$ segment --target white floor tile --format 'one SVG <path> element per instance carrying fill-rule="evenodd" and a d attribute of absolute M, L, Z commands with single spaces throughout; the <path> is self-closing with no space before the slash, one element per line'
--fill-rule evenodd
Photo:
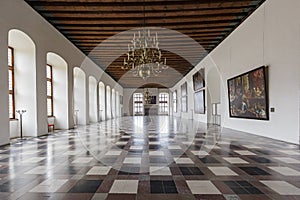
<path fill-rule="evenodd" d="M 121 193 L 136 194 L 138 189 L 138 180 L 115 180 L 109 192 L 110 193 Z"/>
<path fill-rule="evenodd" d="M 250 151 L 246 150 L 236 150 L 233 152 L 235 152 L 241 155 L 256 155 L 256 154 Z"/>
<path fill-rule="evenodd" d="M 131 146 L 130 149 L 133 150 L 143 150 L 143 146 Z"/>
<path fill-rule="evenodd" d="M 211 170 L 216 176 L 237 176 L 239 175 L 230 169 L 231 168 L 225 167 L 208 167 L 210 171 Z"/>
<path fill-rule="evenodd" d="M 291 168 L 287 167 L 268 167 L 271 169 L 285 176 L 300 176 L 300 172 Z"/>
<path fill-rule="evenodd" d="M 206 156 L 210 154 L 205 151 L 199 150 L 197 151 L 190 151 L 195 155 L 202 156 Z"/>
<path fill-rule="evenodd" d="M 269 187 L 269 188 L 273 190 L 281 195 L 300 195 L 300 189 L 289 183 L 284 181 L 277 181 L 268 180 L 264 181 L 259 181 L 262 183 Z"/>
<path fill-rule="evenodd" d="M 125 145 L 129 142 L 127 141 L 119 141 L 114 144 L 116 145 Z"/>
<path fill-rule="evenodd" d="M 179 149 L 183 149 L 178 145 L 170 145 L 169 144 L 168 149 L 174 150 Z"/>
<path fill-rule="evenodd" d="M 218 146 L 217 145 L 217 144 L 213 145 L 205 145 L 203 146 L 207 149 L 222 149 Z"/>
<path fill-rule="evenodd" d="M 130 164 L 141 164 L 141 158 L 130 157 L 126 157 L 128 158 L 125 158 L 123 163 Z"/>
<path fill-rule="evenodd" d="M 115 152 L 113 149 L 112 151 L 108 151 L 105 155 L 106 156 L 117 156 L 121 155 L 122 151 L 115 150 Z"/>
<path fill-rule="evenodd" d="M 162 151 L 149 151 L 149 156 L 164 156 L 164 152 Z"/>
<path fill-rule="evenodd" d="M 55 192 L 64 184 L 69 180 L 66 179 L 48 179 L 38 185 L 32 189 L 31 188 L 30 192 L 39 193 L 51 193 Z"/>
<path fill-rule="evenodd" d="M 248 164 L 250 163 L 240 158 L 236 157 L 223 157 L 223 159 L 232 164 Z"/>
<path fill-rule="evenodd" d="M 87 175 L 107 175 L 111 169 L 111 167 L 107 166 L 95 166 L 91 168 L 87 173 Z"/>
<path fill-rule="evenodd" d="M 158 141 L 151 141 L 150 140 L 149 145 L 160 145 L 160 142 Z"/>
<path fill-rule="evenodd" d="M 221 194 L 221 193 L 215 186 L 211 181 L 209 181 L 203 180 L 205 181 L 199 180 L 187 180 L 186 182 L 192 193 L 193 194 Z"/>
<path fill-rule="evenodd" d="M 300 155 L 300 152 L 299 151 L 291 150 L 278 150 L 279 152 L 284 153 L 290 155 Z"/>
<path fill-rule="evenodd" d="M 150 175 L 165 176 L 171 176 L 172 174 L 169 167 L 150 167 Z"/>
<path fill-rule="evenodd" d="M 251 144 L 247 144 L 249 145 L 242 145 L 245 147 L 249 149 L 261 149 L 261 147 Z"/>
<path fill-rule="evenodd" d="M 288 163 L 291 164 L 299 164 L 300 162 L 300 161 L 293 158 L 285 157 L 273 157 L 273 158 L 282 162 Z"/>
<path fill-rule="evenodd" d="M 194 164 L 194 162 L 189 158 L 174 158 L 174 159 L 177 165 L 178 164 Z"/>

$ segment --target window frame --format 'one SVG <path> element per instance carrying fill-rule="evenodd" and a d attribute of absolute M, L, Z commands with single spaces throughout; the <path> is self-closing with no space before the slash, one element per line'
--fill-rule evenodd
<path fill-rule="evenodd" d="M 169 94 L 165 92 L 161 92 L 163 93 L 159 93 L 159 112 L 165 114 L 169 114 Z"/>
<path fill-rule="evenodd" d="M 133 96 L 133 109 L 134 115 L 140 115 L 144 113 L 144 108 L 143 101 L 144 95 L 141 93 L 134 93 Z M 138 96 L 138 97 L 135 96 L 139 95 Z M 137 112 L 136 110 L 137 107 Z"/>
<path fill-rule="evenodd" d="M 47 64 L 46 67 L 46 75 L 47 83 L 50 82 L 51 88 L 51 97 L 50 95 L 49 97 L 47 93 L 47 115 L 49 117 L 53 117 L 54 115 L 53 100 L 53 66 L 49 64 Z M 51 115 L 48 114 L 48 99 L 52 100 L 51 101 Z M 48 78 L 47 73 L 47 69 L 48 65 L 50 69 L 50 78 Z M 45 91 L 48 91 L 48 84 L 45 85 L 47 85 L 47 90 Z"/>
<path fill-rule="evenodd" d="M 9 86 L 9 84 L 8 86 L 9 100 L 11 95 L 12 97 L 12 106 L 11 111 L 12 109 L 12 113 L 11 117 L 9 114 L 9 119 L 15 119 L 15 91 L 14 87 L 15 85 L 14 68 L 14 48 L 10 46 L 8 46 L 8 50 L 11 50 L 11 67 L 8 63 L 8 83 L 10 82 L 9 74 L 10 70 L 12 74 L 11 78 L 12 80 L 11 79 L 12 84 L 12 88 L 10 91 Z M 9 111 L 10 109 L 10 104 L 9 106 Z M 8 62 L 9 64 L 9 59 Z"/>

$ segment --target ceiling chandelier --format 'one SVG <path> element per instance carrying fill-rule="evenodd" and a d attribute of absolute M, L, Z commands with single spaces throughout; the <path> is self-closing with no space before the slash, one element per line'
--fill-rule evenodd
<path fill-rule="evenodd" d="M 159 48 L 159 43 L 157 33 L 156 31 L 155 36 L 151 36 L 150 30 L 146 31 L 145 28 L 145 3 L 144 5 L 144 25 L 142 33 L 139 30 L 137 36 L 134 32 L 133 38 L 130 44 L 128 44 L 128 48 L 127 57 L 124 58 L 124 62 L 121 68 L 124 70 L 130 69 L 134 76 L 139 76 L 145 80 L 151 76 L 157 76 L 164 69 L 169 68 L 166 64 L 167 61 L 166 58 L 162 58 L 162 54 Z"/>

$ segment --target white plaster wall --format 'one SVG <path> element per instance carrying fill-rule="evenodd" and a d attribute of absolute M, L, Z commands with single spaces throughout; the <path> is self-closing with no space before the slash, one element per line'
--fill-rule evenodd
<path fill-rule="evenodd" d="M 8 43 L 8 35 L 6 31 L 2 29 L 0 29 L 0 36 L 1 34 L 0 41 L 0 106 L 1 104 L 2 108 L 0 111 L 0 125 L 1 129 L 0 136 L 0 145 L 3 145 L 9 143 L 10 133 L 9 125 L 10 125 L 9 119 L 8 100 L 8 91 L 7 93 L 8 85 L 7 59 L 8 53 L 7 49 Z M 1 48 L 1 47 L 5 47 L 6 48 Z M 1 22 L 1 17 L 0 20 Z"/>
<path fill-rule="evenodd" d="M 7 58 L 8 32 L 12 29 L 18 29 L 24 32 L 32 39 L 36 46 L 36 57 L 35 62 L 37 67 L 36 70 L 36 82 L 38 83 L 35 88 L 36 116 L 35 120 L 36 124 L 35 131 L 36 135 L 40 135 L 47 134 L 47 120 L 46 99 L 44 98 L 46 94 L 46 84 L 45 69 L 47 52 L 54 52 L 63 57 L 69 66 L 67 74 L 68 78 L 68 86 L 67 96 L 68 102 L 72 101 L 73 91 L 73 67 L 80 66 L 85 62 L 89 64 L 81 67 L 88 76 L 92 75 L 96 76 L 97 82 L 102 81 L 106 84 L 115 85 L 114 87 L 122 94 L 124 89 L 94 63 L 90 59 L 86 59 L 86 56 L 61 34 L 50 24 L 37 13 L 23 0 L 0 0 L 0 30 L 1 35 L 0 44 L 0 58 L 1 69 L 0 73 L 1 91 L 0 105 L 6 108 L 8 107 L 8 95 L 4 92 L 7 88 Z M 7 144 L 9 140 L 9 121 L 6 116 L 8 116 L 8 109 L 0 109 L 0 125 L 4 133 L 0 137 L 0 144 Z M 68 107 L 68 128 L 73 127 L 73 105 L 69 102 Z M 88 112 L 86 112 L 87 118 L 88 116 Z"/>
<path fill-rule="evenodd" d="M 226 39 L 197 66 L 196 69 L 203 65 L 206 69 L 205 61 L 211 64 L 216 64 L 217 69 L 220 73 L 220 95 L 223 126 L 229 128 L 286 141 L 294 143 L 299 143 L 299 95 L 298 97 L 300 70 L 299 66 L 300 60 L 300 20 L 300 1 L 296 0 L 268 0 L 259 8 L 245 21 Z M 270 107 L 275 107 L 275 113 L 270 113 L 270 121 L 264 121 L 229 118 L 228 110 L 227 83 L 228 79 L 263 65 L 269 66 L 269 101 Z M 179 88 L 183 80 L 171 89 L 173 90 L 177 88 L 180 96 Z M 185 77 L 190 81 L 194 70 Z"/>
<path fill-rule="evenodd" d="M 58 129 L 68 129 L 68 102 L 67 94 L 68 88 L 68 81 L 67 72 L 68 66 L 65 60 L 57 54 L 50 52 L 51 53 L 47 53 L 47 64 L 49 64 L 52 66 L 53 74 L 53 110 L 55 118 L 55 128 Z"/>
<path fill-rule="evenodd" d="M 23 130 L 23 136 L 37 136 L 37 132 L 36 99 L 36 75 L 35 73 L 36 69 L 35 56 L 36 48 L 34 43 L 30 37 L 24 33 L 18 30 L 13 29 L 9 31 L 9 46 L 14 47 L 14 65 L 15 83 L 14 87 L 15 91 L 15 110 L 26 110 L 26 113 L 23 114 L 23 124 L 22 122 Z M 19 114 L 15 114 L 16 118 L 19 119 Z"/>

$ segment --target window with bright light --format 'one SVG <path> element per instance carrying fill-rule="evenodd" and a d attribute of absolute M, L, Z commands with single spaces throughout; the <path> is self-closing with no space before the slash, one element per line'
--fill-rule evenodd
<path fill-rule="evenodd" d="M 133 104 L 134 114 L 142 114 L 143 112 L 143 94 L 141 93 L 134 93 L 133 96 Z"/>
<path fill-rule="evenodd" d="M 168 113 L 168 102 L 169 94 L 167 93 L 160 93 L 159 96 L 159 112 L 162 113 Z"/>
<path fill-rule="evenodd" d="M 8 47 L 8 80 L 9 98 L 9 117 L 10 119 L 14 119 L 15 117 L 15 104 L 14 87 L 14 49 L 12 47 Z"/>
<path fill-rule="evenodd" d="M 173 110 L 175 114 L 177 111 L 177 91 L 174 91 L 173 94 Z"/>
<path fill-rule="evenodd" d="M 47 64 L 46 68 L 47 82 L 47 115 L 49 116 L 53 116 L 53 73 L 52 66 Z"/>

